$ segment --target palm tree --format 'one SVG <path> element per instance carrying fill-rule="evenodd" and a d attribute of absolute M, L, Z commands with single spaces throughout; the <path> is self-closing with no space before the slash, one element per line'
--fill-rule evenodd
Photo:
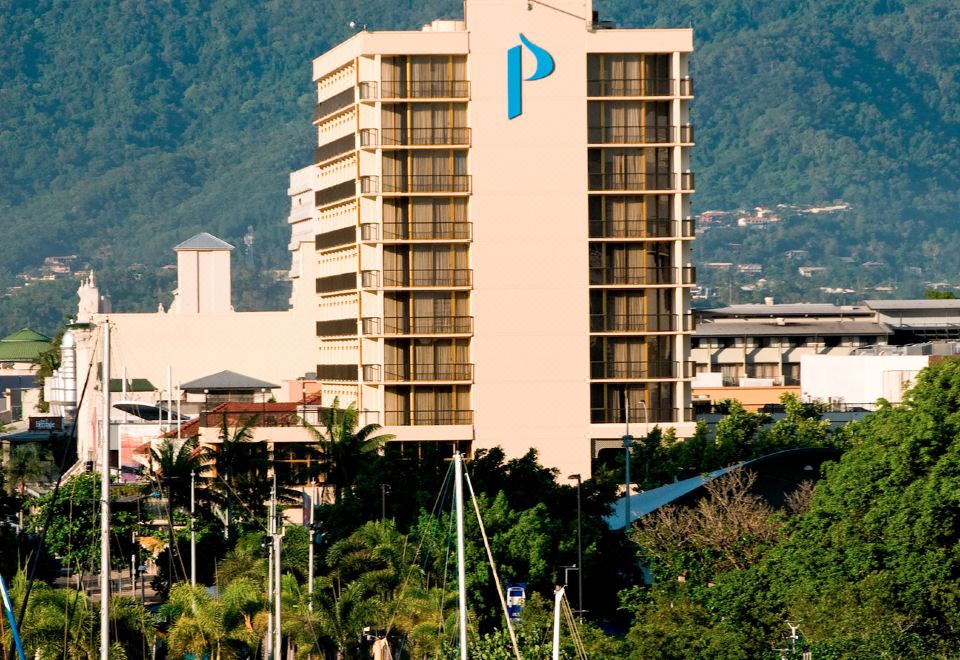
<path fill-rule="evenodd" d="M 208 469 L 203 457 L 203 452 L 198 446 L 196 438 L 191 438 L 181 443 L 170 438 L 165 438 L 158 448 L 150 448 L 150 477 L 162 495 L 166 496 L 168 504 L 166 512 L 167 516 L 169 540 L 170 576 L 172 582 L 175 577 L 173 562 L 173 556 L 176 552 L 181 570 L 186 578 L 186 572 L 179 554 L 175 538 L 173 513 L 176 508 L 189 506 L 191 477 L 203 488 L 209 480 L 205 474 Z"/>
<path fill-rule="evenodd" d="M 14 448 L 4 466 L 5 476 L 10 482 L 11 489 L 15 489 L 16 494 L 20 497 L 19 524 L 21 530 L 23 525 L 23 504 L 25 497 L 27 483 L 35 483 L 50 476 L 51 472 L 50 466 L 44 462 L 41 451 L 35 443 L 30 443 Z"/>
<path fill-rule="evenodd" d="M 231 431 L 224 415 L 219 432 L 219 444 L 203 448 L 203 456 L 215 475 L 210 487 L 227 514 L 225 524 L 228 538 L 237 518 L 238 507 L 247 514 L 240 514 L 240 521 L 255 524 L 264 518 L 263 503 L 268 499 L 271 488 L 270 469 L 272 465 L 268 443 L 252 441 L 257 419 L 255 415 L 247 418 Z"/>
<path fill-rule="evenodd" d="M 384 444 L 396 436 L 389 434 L 374 435 L 382 428 L 377 424 L 368 424 L 358 430 L 359 415 L 353 402 L 345 409 L 339 408 L 339 400 L 335 399 L 331 408 L 327 410 L 323 417 L 324 433 L 305 420 L 301 420 L 303 425 L 311 432 L 320 448 L 322 455 L 319 469 L 324 477 L 325 485 L 333 485 L 335 501 L 339 503 L 343 489 L 349 487 L 371 453 L 378 452 Z"/>

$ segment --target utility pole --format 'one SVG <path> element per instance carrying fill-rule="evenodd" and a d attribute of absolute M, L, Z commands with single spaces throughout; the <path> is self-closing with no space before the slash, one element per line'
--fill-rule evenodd
<path fill-rule="evenodd" d="M 308 611 L 312 613 L 313 609 L 312 599 L 314 576 L 314 549 L 316 538 L 316 531 L 313 526 L 315 522 L 314 518 L 315 504 L 314 497 L 316 494 L 316 489 L 311 486 L 311 493 L 305 496 L 309 499 L 309 519 L 310 541 L 308 548 Z"/>
<path fill-rule="evenodd" d="M 196 586 L 196 544 L 195 521 L 195 471 L 191 470 L 190 495 L 191 500 L 190 505 L 190 519 L 191 541 L 191 585 Z M 178 431 L 179 429 L 179 416 L 178 418 Z"/>
<path fill-rule="evenodd" d="M 625 450 L 625 484 L 624 511 L 625 533 L 629 533 L 630 527 L 630 512 L 631 484 L 630 469 L 633 438 L 629 433 L 630 411 L 629 401 L 625 399 L 625 433 L 622 437 L 622 445 Z"/>
<path fill-rule="evenodd" d="M 110 324 L 108 319 L 104 319 L 102 326 L 102 373 L 101 378 L 102 392 L 101 447 L 100 457 L 101 463 L 101 529 L 100 622 L 100 660 L 109 660 L 110 629 L 109 601 L 110 597 L 110 508 L 109 497 L 110 473 Z"/>
<path fill-rule="evenodd" d="M 577 486 L 577 525 L 578 573 L 578 588 L 577 592 L 578 598 L 578 618 L 582 623 L 583 607 L 583 581 L 582 577 L 583 573 L 582 544 L 581 513 L 581 476 L 578 472 L 578 474 L 569 475 L 568 479 L 576 480 Z"/>
<path fill-rule="evenodd" d="M 468 660 L 467 651 L 466 593 L 465 584 L 464 532 L 463 523 L 463 475 L 462 456 L 460 452 L 456 451 L 454 457 L 454 497 L 456 512 L 457 551 L 458 585 L 458 596 L 459 606 L 458 611 L 460 656 L 461 660 Z"/>

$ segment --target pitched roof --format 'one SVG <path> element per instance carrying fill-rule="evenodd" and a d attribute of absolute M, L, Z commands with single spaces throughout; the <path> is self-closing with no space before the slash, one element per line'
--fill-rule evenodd
<path fill-rule="evenodd" d="M 227 370 L 200 378 L 181 385 L 181 390 L 229 390 L 233 391 L 240 390 L 274 389 L 280 387 L 278 385 Z"/>
<path fill-rule="evenodd" d="M 172 248 L 176 251 L 183 250 L 234 250 L 233 246 L 207 232 L 201 232 Z"/>
<path fill-rule="evenodd" d="M 51 349 L 50 338 L 32 330 L 25 328 L 0 340 L 0 361 L 37 361 L 40 355 Z"/>

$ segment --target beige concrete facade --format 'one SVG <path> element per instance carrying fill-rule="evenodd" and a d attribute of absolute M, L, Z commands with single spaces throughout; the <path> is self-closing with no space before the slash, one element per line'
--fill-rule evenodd
<path fill-rule="evenodd" d="M 687 106 L 693 94 L 686 63 L 693 47 L 691 30 L 606 30 L 594 23 L 591 1 L 466 0 L 464 21 L 438 21 L 417 32 L 361 32 L 314 60 L 317 143 L 313 165 L 291 174 L 291 226 L 294 237 L 315 236 L 317 369 L 326 400 L 356 401 L 368 420 L 381 423 L 402 442 L 444 442 L 468 450 L 501 445 L 513 456 L 537 447 L 545 465 L 588 475 L 595 445 L 621 436 L 628 410 L 633 434 L 657 423 L 690 433 L 689 289 L 692 285 L 689 151 L 694 141 Z M 508 58 L 520 54 L 520 113 L 510 118 Z M 553 71 L 543 74 L 540 48 L 550 55 Z"/>

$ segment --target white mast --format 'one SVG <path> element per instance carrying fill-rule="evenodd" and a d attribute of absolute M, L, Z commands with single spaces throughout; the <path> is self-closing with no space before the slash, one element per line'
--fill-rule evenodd
<path fill-rule="evenodd" d="M 457 530 L 457 555 L 458 577 L 459 623 L 460 656 L 461 660 L 467 660 L 467 634 L 466 611 L 465 572 L 464 545 L 463 512 L 462 456 L 458 450 L 454 456 L 455 461 L 454 482 L 454 489 Z"/>
<path fill-rule="evenodd" d="M 553 629 L 553 636 L 552 659 L 559 660 L 560 636 L 560 623 L 561 609 L 565 588 L 558 585 L 555 591 L 555 603 Z"/>
<path fill-rule="evenodd" d="M 100 586 L 100 656 L 101 660 L 109 660 L 109 650 L 110 646 L 109 633 L 110 565 L 110 531 L 109 527 L 110 515 L 109 493 L 110 477 L 110 327 L 109 319 L 104 319 L 102 326 L 102 374 L 101 378 L 102 394 L 101 451 L 101 567 Z"/>

